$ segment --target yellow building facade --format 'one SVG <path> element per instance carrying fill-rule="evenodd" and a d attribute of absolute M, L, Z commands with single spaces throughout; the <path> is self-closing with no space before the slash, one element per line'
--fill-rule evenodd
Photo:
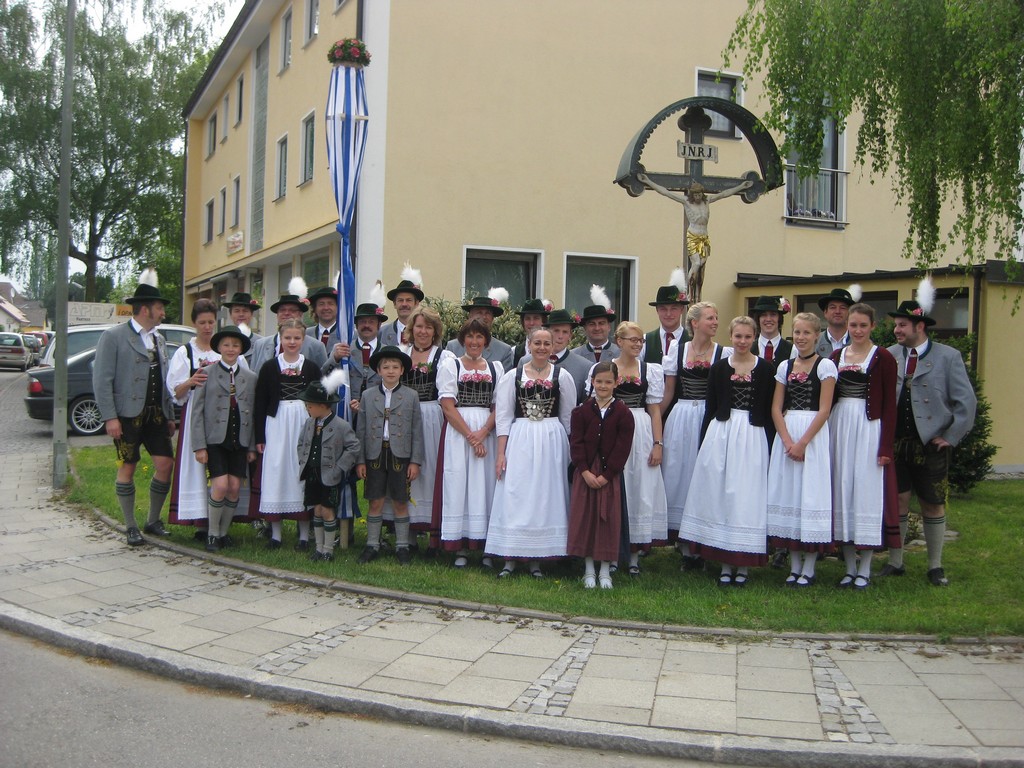
<path fill-rule="evenodd" d="M 374 56 L 365 73 L 370 119 L 352 243 L 360 302 L 378 278 L 392 288 L 406 261 L 422 271 L 426 294 L 455 300 L 502 283 L 515 303 L 535 295 L 579 312 L 593 282 L 605 286 L 620 314 L 653 328 L 657 319 L 648 303 L 681 261 L 684 220 L 680 205 L 649 191 L 634 199 L 613 182 L 622 152 L 639 129 L 662 108 L 688 96 L 711 95 L 734 98 L 756 115 L 764 111 L 757 82 L 743 77 L 741 60 L 722 72 L 722 51 L 746 0 L 631 0 L 249 0 L 186 108 L 187 132 L 184 265 L 185 306 L 200 296 L 221 299 L 241 289 L 274 300 L 294 274 L 304 276 L 311 288 L 331 282 L 339 266 L 337 215 L 327 163 L 323 118 L 330 72 L 326 53 L 335 39 L 360 35 Z M 787 184 L 747 206 L 736 196 L 712 203 L 709 230 L 713 245 L 703 296 L 716 302 L 724 319 L 740 313 L 761 293 L 785 295 L 799 305 L 835 287 L 859 281 L 882 310 L 912 296 L 918 280 L 900 254 L 907 220 L 884 181 L 852 165 L 855 124 L 844 133 L 830 132 L 819 177 L 801 181 L 787 172 Z M 1015 427 L 997 415 L 1012 412 L 1011 389 L 1024 373 L 1019 356 L 999 356 L 1000 338 L 1022 322 L 1012 315 L 994 264 L 977 275 L 937 271 L 943 331 L 977 331 L 980 337 L 975 361 L 997 418 L 993 435 L 1000 469 L 1024 469 L 1024 449 L 1011 438 Z M 727 121 L 716 120 L 706 141 L 718 148 L 718 162 L 704 172 L 736 178 L 757 167 L 755 155 Z M 686 172 L 675 146 L 684 137 L 672 118 L 655 131 L 643 152 L 649 171 Z"/>

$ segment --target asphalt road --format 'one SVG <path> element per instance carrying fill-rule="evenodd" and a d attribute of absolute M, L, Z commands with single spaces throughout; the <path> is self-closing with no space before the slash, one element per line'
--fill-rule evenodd
<path fill-rule="evenodd" d="M 598 752 L 456 733 L 320 712 L 314 709 L 247 698 L 238 694 L 208 691 L 61 652 L 31 640 L 0 632 L 0 768 L 83 768 L 100 765 L 104 768 L 234 768 L 309 768 L 313 766 L 365 767 L 524 768 L 576 768 L 584 763 L 589 768 L 693 768 L 698 762 Z"/>

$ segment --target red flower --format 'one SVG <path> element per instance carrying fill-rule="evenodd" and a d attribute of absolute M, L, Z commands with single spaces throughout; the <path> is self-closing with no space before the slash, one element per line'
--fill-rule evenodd
<path fill-rule="evenodd" d="M 382 307 L 377 307 L 375 311 L 377 315 L 383 315 L 384 311 Z"/>
<path fill-rule="evenodd" d="M 499 301 L 496 299 L 491 299 L 491 304 L 494 306 L 499 306 Z"/>

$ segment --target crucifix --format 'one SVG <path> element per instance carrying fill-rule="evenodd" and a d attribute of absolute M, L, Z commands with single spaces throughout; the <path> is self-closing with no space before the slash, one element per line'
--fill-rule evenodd
<path fill-rule="evenodd" d="M 641 130 L 627 149 L 620 163 L 618 182 L 634 197 L 650 189 L 682 205 L 685 216 L 685 239 L 683 251 L 683 265 L 687 272 L 688 298 L 693 302 L 700 301 L 706 265 L 711 253 L 711 245 L 708 229 L 711 203 L 740 193 L 744 202 L 752 203 L 764 192 L 782 185 L 781 159 L 770 135 L 753 115 L 734 102 L 708 97 L 696 97 L 683 100 L 664 109 Z M 719 113 L 733 121 L 752 145 L 765 178 L 750 170 L 741 178 L 714 176 L 704 174 L 704 161 L 717 161 L 717 147 L 705 144 L 704 137 L 713 122 L 704 109 Z M 686 140 L 677 142 L 677 155 L 686 161 L 684 173 L 648 173 L 640 161 L 640 156 L 647 139 L 656 127 L 670 115 L 685 109 L 677 124 L 684 133 Z"/>

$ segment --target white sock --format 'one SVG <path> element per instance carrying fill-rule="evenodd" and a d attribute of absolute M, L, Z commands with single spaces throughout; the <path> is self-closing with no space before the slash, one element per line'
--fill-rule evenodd
<path fill-rule="evenodd" d="M 801 573 L 804 554 L 802 551 L 794 549 L 789 549 L 790 561 L 790 569 L 791 573 Z"/>
<path fill-rule="evenodd" d="M 281 543 L 282 539 L 282 522 L 279 520 L 275 520 L 271 522 L 271 538 Z"/>
<path fill-rule="evenodd" d="M 844 544 L 842 548 L 847 574 L 857 574 L 857 551 L 855 545 L 851 544 Z"/>
<path fill-rule="evenodd" d="M 808 579 L 813 578 L 815 574 L 815 569 L 818 553 L 814 552 L 804 553 L 803 564 L 801 574 Z"/>
<path fill-rule="evenodd" d="M 307 520 L 297 521 L 299 541 L 309 541 L 309 536 L 310 522 Z"/>
<path fill-rule="evenodd" d="M 600 565 L 599 578 L 604 579 L 610 578 L 610 561 L 601 561 Z"/>
<path fill-rule="evenodd" d="M 593 557 L 585 557 L 585 576 L 595 576 L 595 563 Z"/>
<path fill-rule="evenodd" d="M 863 550 L 860 554 L 860 564 L 857 571 L 857 575 L 866 579 L 870 580 L 872 559 L 874 554 L 872 550 Z"/>
<path fill-rule="evenodd" d="M 631 568 L 634 567 L 638 567 L 639 558 L 640 554 L 639 551 L 630 553 L 630 559 L 629 563 Z"/>

